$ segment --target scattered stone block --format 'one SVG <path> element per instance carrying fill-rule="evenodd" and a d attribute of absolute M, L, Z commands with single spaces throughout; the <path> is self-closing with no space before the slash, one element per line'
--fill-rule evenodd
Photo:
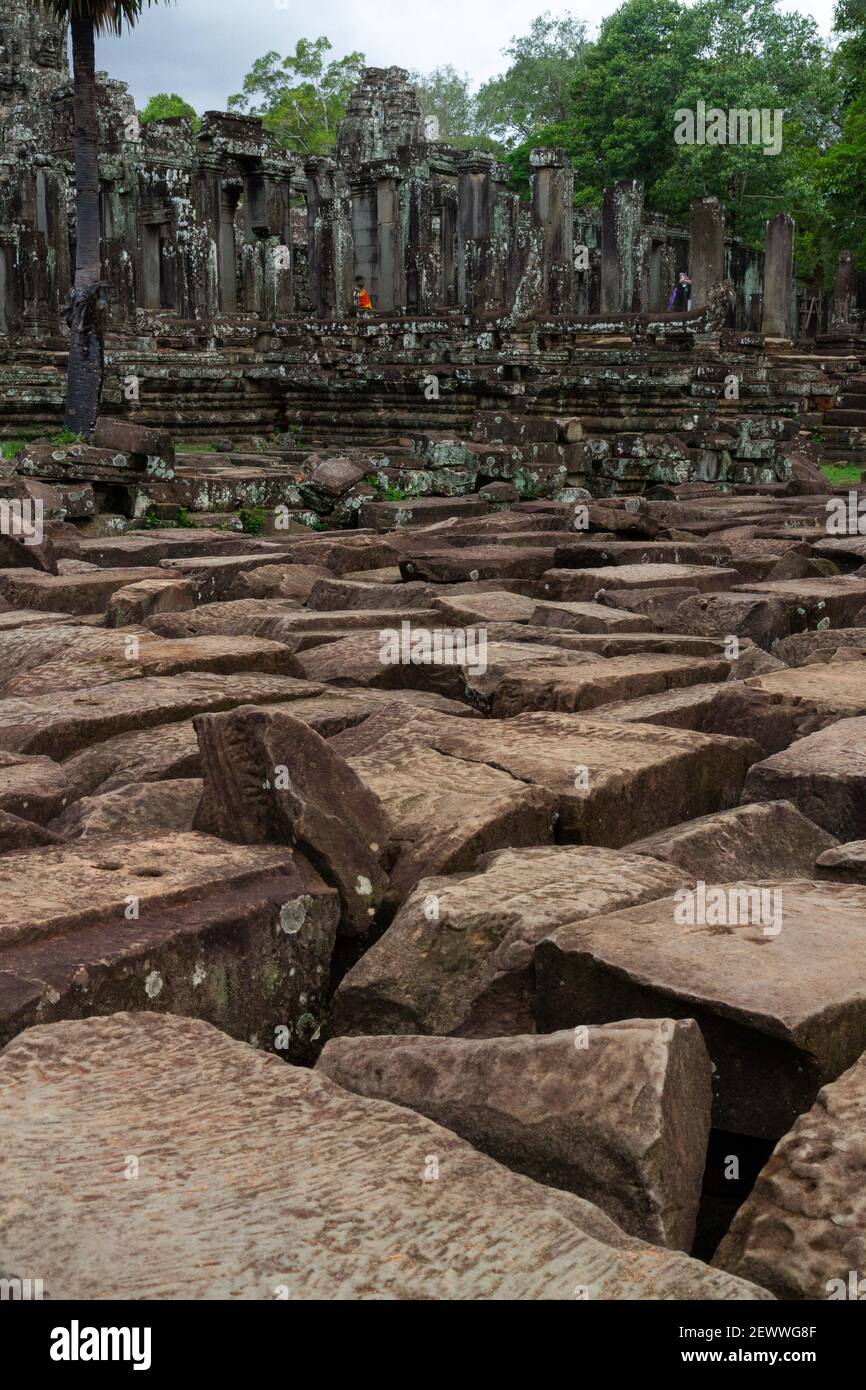
<path fill-rule="evenodd" d="M 426 1116 L 514 1171 L 593 1202 L 629 1234 L 673 1249 L 691 1250 L 705 1161 L 711 1109 L 710 1063 L 700 1032 L 693 1020 L 635 1020 L 574 1032 L 478 1040 L 401 1036 L 339 1038 L 328 1042 L 315 1068 L 350 1092 L 395 1103 Z"/>
<path fill-rule="evenodd" d="M 821 1086 L 838 1077 L 866 1048 L 866 888 L 808 880 L 736 882 L 722 886 L 724 922 L 708 909 L 702 922 L 699 895 L 689 921 L 689 902 L 673 897 L 559 928 L 537 946 L 535 956 L 537 1026 L 541 1032 L 632 1017 L 690 1017 L 698 1022 L 714 1065 L 714 1126 L 735 1132 L 777 1140 L 812 1102 Z M 758 906 L 770 908 L 761 922 Z M 704 885 L 705 896 L 717 885 Z"/>
<path fill-rule="evenodd" d="M 18 1214 L 3 1250 L 10 1269 L 40 1268 L 47 1298 L 245 1298 L 337 1299 L 556 1300 L 662 1298 L 737 1300 L 770 1299 L 770 1293 L 682 1254 L 648 1245 L 627 1234 L 590 1203 L 509 1171 L 442 1127 L 407 1109 L 353 1095 L 320 1073 L 287 1066 L 194 1019 L 124 1014 L 39 1028 L 14 1041 L 0 1057 L 3 1145 L 0 1155 L 0 1184 Z M 108 1162 L 121 1133 L 124 1151 L 144 1156 L 134 1204 Z M 71 1195 L 60 1210 L 45 1202 L 45 1194 L 63 1182 Z M 423 1180 L 431 1154 L 436 1160 L 439 1182 Z M 28 1157 L 44 1155 L 37 1184 Z M 323 1224 L 341 1236 L 322 1243 Z M 274 1153 L 280 1157 L 280 1181 L 273 1181 Z M 217 1204 L 213 1194 L 227 1191 L 231 1201 Z M 61 1149 L 48 1138 L 58 1132 L 65 1137 Z"/>

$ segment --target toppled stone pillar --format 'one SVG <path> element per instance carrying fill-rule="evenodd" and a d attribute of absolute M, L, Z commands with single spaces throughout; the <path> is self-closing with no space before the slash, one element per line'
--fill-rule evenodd
<path fill-rule="evenodd" d="M 331 158 L 310 157 L 304 165 L 308 183 L 307 202 L 309 252 L 309 290 L 313 313 L 320 318 L 343 317 L 349 313 L 352 300 L 353 251 L 351 198 L 347 180 Z"/>
<path fill-rule="evenodd" d="M 716 197 L 701 197 L 692 200 L 690 206 L 690 249 L 689 272 L 692 283 L 691 302 L 693 310 L 706 307 L 710 290 L 724 279 L 725 259 L 724 235 L 725 229 L 724 208 Z"/>
<path fill-rule="evenodd" d="M 852 323 L 856 292 L 856 273 L 852 254 L 850 250 L 844 250 L 839 257 L 834 286 L 832 321 L 832 328 L 848 327 Z"/>
<path fill-rule="evenodd" d="M 494 178 L 494 158 L 488 154 L 474 151 L 466 154 L 459 162 L 457 226 L 457 303 L 471 313 L 483 313 L 497 307 L 496 262 L 494 241 L 495 201 Z"/>
<path fill-rule="evenodd" d="M 643 207 L 643 183 L 638 180 L 623 180 L 605 189 L 602 214 L 601 273 L 601 313 L 618 314 L 635 310 L 638 305 L 641 249 L 641 223 Z"/>
<path fill-rule="evenodd" d="M 788 213 L 781 213 L 768 222 L 766 227 L 762 331 L 765 336 L 775 338 L 791 338 L 793 330 L 793 250 L 794 220 Z"/>
<path fill-rule="evenodd" d="M 532 187 L 532 221 L 542 232 L 542 311 L 549 314 L 559 314 L 571 310 L 573 294 L 573 226 L 574 176 L 570 161 L 563 150 L 556 148 L 538 148 L 530 151 L 530 163 Z"/>

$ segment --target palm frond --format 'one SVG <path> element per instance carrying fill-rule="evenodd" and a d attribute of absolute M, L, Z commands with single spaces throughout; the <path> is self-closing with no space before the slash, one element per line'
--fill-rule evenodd
<path fill-rule="evenodd" d="M 122 35 L 124 22 L 130 30 L 135 26 L 145 8 L 158 3 L 170 4 L 173 0 L 36 0 L 41 8 L 58 19 L 70 21 L 76 19 L 90 20 L 96 33 Z"/>

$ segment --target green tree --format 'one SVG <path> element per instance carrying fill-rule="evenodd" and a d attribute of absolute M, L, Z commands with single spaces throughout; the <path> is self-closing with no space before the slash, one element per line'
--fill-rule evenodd
<path fill-rule="evenodd" d="M 166 118 L 185 117 L 192 121 L 194 129 L 198 130 L 201 123 L 198 115 L 194 108 L 176 93 L 160 93 L 150 97 L 140 114 L 140 120 L 143 125 Z"/>
<path fill-rule="evenodd" d="M 102 281 L 99 206 L 99 151 L 95 53 L 95 34 L 109 33 L 122 34 L 124 22 L 131 30 L 145 7 L 156 0 L 40 0 L 44 8 L 55 17 L 69 22 L 72 42 L 74 147 L 76 206 L 76 245 L 74 286 L 70 291 L 67 316 L 70 330 L 65 427 L 73 432 L 90 436 L 95 428 L 102 388 L 104 365 L 104 313 L 108 286 Z"/>
<path fill-rule="evenodd" d="M 833 250 L 852 249 L 858 269 L 866 270 L 866 0 L 840 0 L 835 10 L 835 30 L 842 37 L 835 55 L 834 71 L 838 81 L 841 101 L 839 138 L 822 156 L 815 171 L 817 184 L 826 200 L 835 233 Z"/>
<path fill-rule="evenodd" d="M 535 131 L 566 120 L 571 110 L 571 90 L 578 64 L 587 47 L 586 25 L 575 16 L 567 13 L 555 18 L 547 11 L 533 20 L 528 34 L 514 37 L 504 52 L 512 61 L 506 72 L 482 85 L 476 100 L 476 118 L 479 129 L 513 144 L 526 139 Z"/>
<path fill-rule="evenodd" d="M 363 53 L 353 52 L 340 59 L 326 60 L 333 46 L 325 36 L 313 40 L 299 39 L 294 53 L 282 59 L 276 51 L 271 51 L 257 60 L 245 78 L 242 92 L 229 97 L 229 110 L 261 116 L 264 124 L 273 134 L 280 145 L 301 152 L 324 154 L 333 148 L 336 128 L 344 113 L 350 93 L 359 80 L 366 61 Z"/>

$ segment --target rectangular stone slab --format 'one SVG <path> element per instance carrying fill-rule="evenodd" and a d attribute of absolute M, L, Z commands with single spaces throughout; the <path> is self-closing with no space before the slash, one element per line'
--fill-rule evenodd
<path fill-rule="evenodd" d="M 843 842 L 866 836 L 866 717 L 838 720 L 824 729 L 792 742 L 790 746 L 753 765 L 747 777 L 743 797 L 749 801 L 790 800 L 806 816 Z"/>
<path fill-rule="evenodd" d="M 700 566 L 684 564 L 651 563 L 647 564 L 635 563 L 606 567 L 571 569 L 549 569 L 543 576 L 546 598 L 581 602 L 594 601 L 600 591 L 611 590 L 667 587 L 697 589 L 703 591 L 728 591 L 740 577 L 736 570 L 713 566 Z"/>
<path fill-rule="evenodd" d="M 807 703 L 814 706 L 820 716 L 844 718 L 866 715 L 866 660 L 805 666 L 792 670 L 771 671 L 748 679 L 747 684 L 786 701 Z"/>
<path fill-rule="evenodd" d="M 246 674 L 225 676 L 195 671 L 182 676 L 165 676 L 108 684 L 89 691 L 69 691 L 38 697 L 0 700 L 0 749 L 28 753 L 44 753 L 60 761 L 92 743 L 129 730 L 151 728 L 202 712 L 229 709 L 241 704 L 269 704 L 320 694 L 325 687 L 287 677 Z"/>
<path fill-rule="evenodd" d="M 131 1008 L 183 1013 L 209 1019 L 234 1035 L 273 1049 L 278 1026 L 287 1028 L 286 1051 L 297 1059 L 309 1057 L 312 1038 L 322 1022 L 328 973 L 339 913 L 338 901 L 303 858 L 279 847 L 238 846 L 207 836 L 188 833 L 141 838 L 105 837 L 20 853 L 0 859 L 0 1038 L 5 1041 L 33 1023 Z"/>
<path fill-rule="evenodd" d="M 0 1189 L 15 1218 L 4 1223 L 4 1259 L 10 1270 L 40 1270 L 46 1298 L 376 1300 L 768 1299 L 766 1292 L 678 1252 L 653 1247 L 627 1235 L 591 1203 L 510 1172 L 444 1128 L 406 1109 L 351 1094 L 323 1075 L 291 1066 L 233 1040 L 197 1019 L 120 1014 L 35 1029 L 10 1044 L 0 1057 Z M 122 1172 L 129 1154 L 141 1158 L 133 1201 Z"/>
<path fill-rule="evenodd" d="M 499 665 L 493 648 L 487 671 L 479 675 L 466 674 L 466 687 L 470 698 L 497 718 L 506 719 L 529 710 L 546 710 L 576 713 L 617 701 L 642 697 L 676 688 L 726 680 L 730 668 L 727 660 L 684 656 L 643 654 L 606 658 L 588 665 L 579 664 L 581 655 L 585 661 L 588 654 L 563 653 L 561 664 L 549 661 L 514 664 L 507 661 Z M 317 674 L 315 667 L 308 673 L 315 678 Z"/>
<path fill-rule="evenodd" d="M 853 576 L 839 575 L 834 577 L 771 581 L 736 586 L 734 592 L 781 599 L 789 609 L 793 631 L 801 631 L 827 619 L 834 628 L 850 625 L 859 612 L 866 606 L 866 580 Z"/>
<path fill-rule="evenodd" d="M 117 590 L 140 580 L 165 577 L 164 571 L 153 567 L 141 567 L 88 571 L 54 576 L 33 570 L 0 570 L 0 595 L 18 608 L 77 614 L 103 613 L 111 596 Z"/>
<path fill-rule="evenodd" d="M 542 1032 L 629 1017 L 692 1017 L 700 1024 L 714 1065 L 714 1124 L 726 1130 L 777 1139 L 812 1102 L 820 1086 L 840 1075 L 866 1048 L 866 888 L 807 880 L 768 880 L 763 883 L 781 894 L 781 929 L 773 936 L 759 923 L 721 925 L 677 922 L 678 902 L 673 897 L 561 928 L 539 944 L 535 954 L 537 1022 Z M 760 888 L 759 880 L 726 886 L 725 892 Z"/>
<path fill-rule="evenodd" d="M 690 880 L 677 869 L 647 857 L 591 846 L 546 845 L 495 851 L 481 856 L 469 871 L 444 877 L 425 877 L 408 897 L 391 925 L 344 976 L 334 995 L 328 1025 L 329 1034 L 445 1034 L 485 1037 L 533 1031 L 534 1023 L 532 958 L 537 943 L 563 924 L 668 895 Z"/>
<path fill-rule="evenodd" d="M 710 1062 L 697 1025 L 691 1020 L 633 1020 L 587 1029 L 579 1040 L 572 1031 L 481 1040 L 401 1036 L 337 1038 L 327 1044 L 315 1067 L 352 1092 L 406 1106 L 445 1126 L 511 1169 L 594 1202 L 630 1234 L 672 1248 L 691 1250 L 704 1169 L 711 1110 Z"/>
<path fill-rule="evenodd" d="M 487 763 L 523 781 L 547 788 L 559 798 L 558 841 L 605 845 L 614 849 L 659 828 L 660 819 L 669 824 L 737 804 L 747 769 L 759 755 L 757 746 L 746 740 L 640 724 L 628 725 L 593 720 L 592 716 L 553 712 L 532 712 L 504 720 L 482 720 L 462 728 L 462 720 L 424 729 L 417 720 L 405 728 L 408 741 L 424 742 L 451 757 Z"/>
<path fill-rule="evenodd" d="M 784 801 L 748 804 L 673 826 L 625 847 L 632 853 L 646 855 L 678 867 L 698 879 L 717 883 L 746 877 L 759 879 L 774 878 L 812 877 L 817 855 L 836 844 L 834 838 L 800 813 L 792 803 Z"/>

